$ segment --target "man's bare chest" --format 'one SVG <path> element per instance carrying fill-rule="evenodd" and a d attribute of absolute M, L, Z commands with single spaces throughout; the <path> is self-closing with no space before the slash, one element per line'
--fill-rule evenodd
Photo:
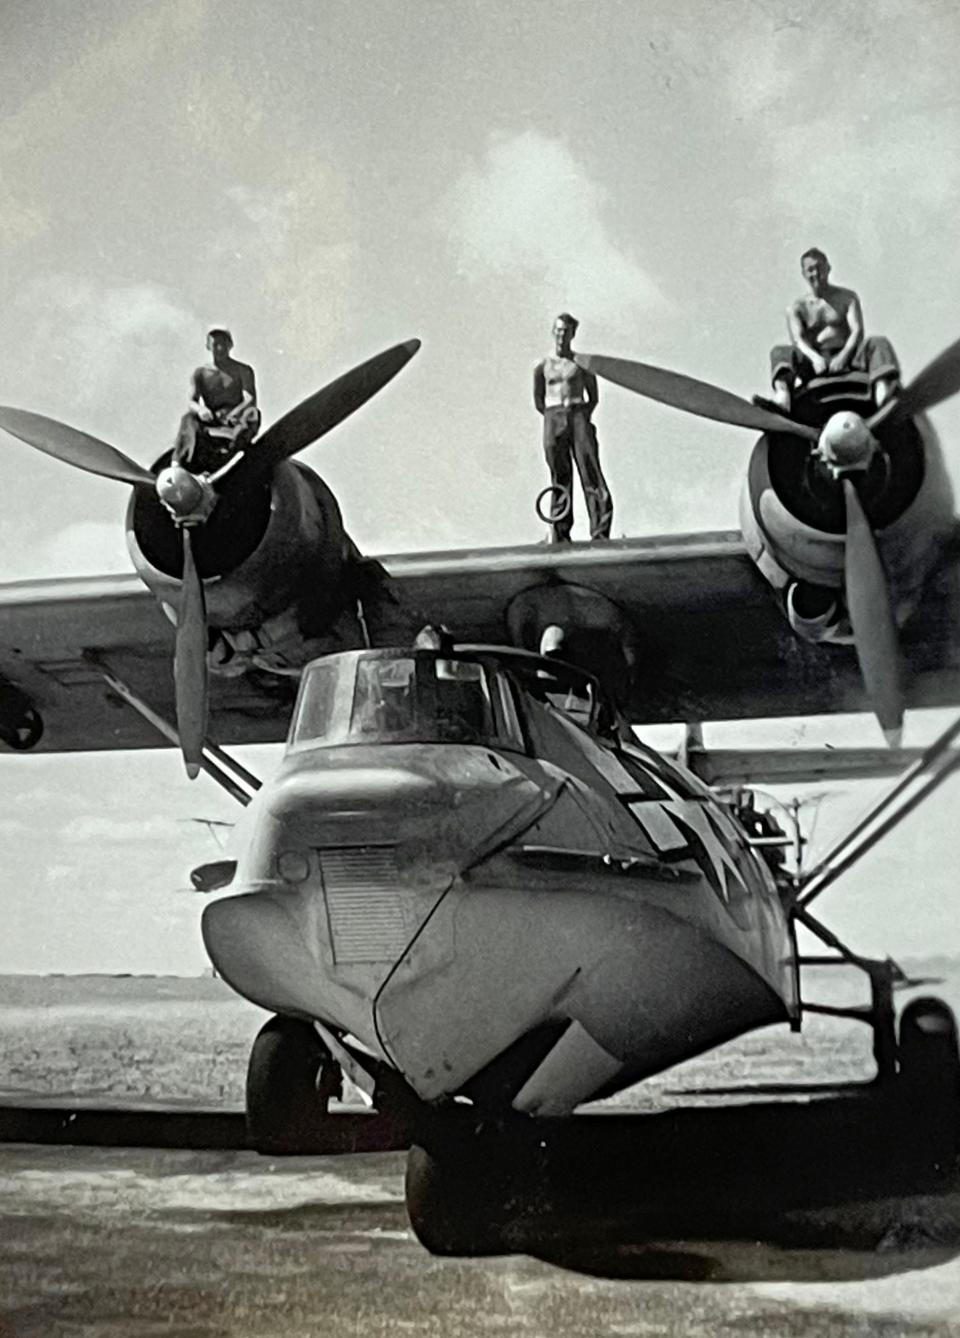
<path fill-rule="evenodd" d="M 200 391 L 210 407 L 216 407 L 221 404 L 238 402 L 242 395 L 242 385 L 240 379 L 229 370 L 213 367 L 203 367 L 198 370 L 197 378 Z"/>
<path fill-rule="evenodd" d="M 821 297 L 801 299 L 801 318 L 806 329 L 814 332 L 847 326 L 849 303 L 841 298 L 829 299 Z"/>
<path fill-rule="evenodd" d="M 584 383 L 582 371 L 572 359 L 549 356 L 544 361 L 544 378 L 548 396 L 564 402 L 582 397 Z M 549 395 L 552 390 L 553 396 Z"/>

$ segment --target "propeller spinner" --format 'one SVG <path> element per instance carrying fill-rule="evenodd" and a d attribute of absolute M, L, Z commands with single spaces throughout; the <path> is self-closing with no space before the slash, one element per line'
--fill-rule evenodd
<path fill-rule="evenodd" d="M 183 571 L 174 663 L 174 676 L 178 735 L 188 775 L 193 779 L 199 770 L 206 731 L 208 704 L 207 654 L 208 632 L 203 583 L 195 564 L 192 532 L 208 518 L 217 503 L 217 485 L 230 474 L 232 489 L 244 487 L 329 432 L 388 383 L 417 352 L 421 341 L 414 339 L 393 346 L 347 372 L 297 406 L 261 435 L 251 448 L 233 457 L 215 475 L 197 475 L 175 463 L 154 475 L 108 443 L 61 422 L 17 408 L 0 405 L 0 427 L 32 447 L 77 468 L 139 488 L 152 488 L 183 535 Z"/>

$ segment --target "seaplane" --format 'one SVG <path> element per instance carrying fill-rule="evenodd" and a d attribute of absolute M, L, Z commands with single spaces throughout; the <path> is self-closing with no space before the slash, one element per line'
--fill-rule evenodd
<path fill-rule="evenodd" d="M 886 730 L 905 704 L 944 705 L 960 700 L 955 581 L 933 437 L 908 426 L 958 386 L 960 346 L 955 346 L 904 391 L 883 422 L 898 423 L 913 445 L 888 448 L 879 421 L 864 423 L 879 444 L 850 483 L 856 424 L 805 430 L 701 382 L 631 363 L 626 378 L 698 412 L 761 430 L 747 493 L 769 539 L 771 497 L 778 505 L 777 586 L 807 579 L 782 616 L 756 536 L 733 534 L 368 558 L 349 540 L 333 493 L 296 455 L 381 390 L 418 350 L 413 339 L 386 351 L 318 391 L 212 476 L 190 474 L 161 454 L 150 470 L 101 440 L 30 411 L 0 407 L 0 428 L 63 462 L 132 486 L 126 533 L 137 577 L 22 583 L 0 588 L 0 738 L 22 752 L 178 744 L 190 775 L 202 769 L 242 803 L 235 856 L 195 870 L 193 886 L 216 896 L 203 913 L 203 939 L 216 970 L 233 988 L 273 1014 L 251 1049 L 246 1112 L 252 1145 L 273 1156 L 313 1146 L 344 1076 L 410 1135 L 406 1201 L 417 1238 L 438 1254 L 493 1249 L 533 1148 L 578 1109 L 756 1027 L 802 1022 L 800 926 L 868 977 L 878 1081 L 908 1107 L 940 1112 L 954 1128 L 960 1066 L 954 1017 L 938 999 L 914 1000 L 897 1023 L 891 999 L 903 973 L 854 953 L 812 914 L 809 904 L 954 771 L 960 721 L 911 763 L 887 797 L 810 871 L 790 873 L 779 855 L 788 839 L 720 788 L 736 779 L 698 746 L 674 761 L 638 743 L 634 725 L 873 707 Z M 891 677 L 869 648 L 869 633 L 898 636 L 885 569 L 887 531 L 901 524 L 912 535 L 914 611 L 901 636 L 911 672 Z M 782 534 L 807 534 L 830 513 L 831 580 L 799 563 Z M 228 756 L 224 744 L 287 740 L 278 772 L 263 783 Z M 847 530 L 836 530 L 836 498 L 806 464 L 780 468 L 778 432 L 815 451 L 842 494 Z M 826 629 L 848 619 L 854 648 L 797 632 L 822 587 L 835 591 Z M 915 487 L 889 493 L 907 455 Z M 739 755 L 737 768 L 762 776 L 764 759 Z M 623 368 L 593 359 L 591 368 L 616 380 Z M 807 762 L 795 754 L 789 776 L 802 777 Z M 710 786 L 694 772 L 712 763 Z"/>

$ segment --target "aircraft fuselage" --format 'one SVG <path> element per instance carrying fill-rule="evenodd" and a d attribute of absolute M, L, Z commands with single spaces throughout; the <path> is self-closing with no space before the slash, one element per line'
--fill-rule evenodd
<path fill-rule="evenodd" d="M 522 679 L 491 652 L 445 660 L 430 652 L 360 652 L 328 657 L 307 669 L 284 763 L 244 814 L 245 842 L 230 895 L 206 908 L 204 938 L 217 971 L 239 992 L 268 1010 L 313 1019 L 354 1039 L 430 1103 L 464 1094 L 485 1107 L 559 1116 L 600 1093 L 614 1091 L 746 1030 L 795 1014 L 793 947 L 772 875 L 726 807 L 697 781 L 655 754 L 591 726 L 537 685 L 525 656 Z M 386 675 L 387 696 L 419 695 L 418 715 L 390 726 L 381 712 L 367 743 L 357 704 L 365 664 Z M 459 690 L 468 709 L 480 708 L 472 723 L 454 723 Z M 317 708 L 312 674 L 326 676 L 327 703 Z"/>

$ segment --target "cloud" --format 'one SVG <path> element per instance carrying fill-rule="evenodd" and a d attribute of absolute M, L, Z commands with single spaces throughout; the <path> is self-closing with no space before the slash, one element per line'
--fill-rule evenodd
<path fill-rule="evenodd" d="M 578 313 L 602 312 L 609 328 L 632 333 L 640 313 L 666 309 L 669 304 L 639 260 L 612 240 L 603 217 L 605 194 L 563 142 L 532 130 L 507 138 L 495 138 L 480 163 L 469 166 L 445 198 L 438 221 L 455 253 L 459 270 L 471 282 L 523 278 L 540 290 L 544 308 L 567 304 Z"/>
<path fill-rule="evenodd" d="M 60 834 L 64 840 L 81 844 L 93 841 L 100 843 L 122 843 L 133 842 L 139 844 L 154 840 L 161 842 L 172 842 L 173 834 L 170 820 L 162 817 L 144 818 L 139 816 L 128 819 L 90 815 L 83 815 L 68 820 L 61 828 Z"/>
<path fill-rule="evenodd" d="M 25 339 L 13 353 L 17 381 L 48 386 L 62 403 L 85 409 L 111 401 L 132 361 L 143 361 L 148 367 L 159 363 L 165 352 L 179 352 L 184 342 L 195 342 L 200 319 L 177 303 L 162 286 L 149 282 L 105 285 L 75 274 L 50 274 L 32 282 L 17 298 L 17 306 L 23 308 Z"/>
<path fill-rule="evenodd" d="M 59 213 L 55 202 L 44 195 L 44 175 L 37 167 L 63 144 L 65 126 L 74 122 L 80 110 L 109 109 L 120 90 L 144 80 L 158 51 L 167 51 L 194 42 L 204 22 L 204 0 L 166 0 L 118 22 L 109 39 L 90 42 L 86 49 L 73 50 L 69 64 L 61 68 L 38 61 L 32 93 L 15 113 L 5 117 L 0 128 L 0 174 L 4 183 L 4 201 L 0 213 L 0 243 L 8 251 L 44 236 L 57 224 Z M 30 16 L 37 53 L 47 48 L 43 36 L 44 18 Z M 98 146 L 94 139 L 85 146 L 94 155 Z"/>
<path fill-rule="evenodd" d="M 233 184 L 225 192 L 233 211 L 233 222 L 217 236 L 214 248 L 217 259 L 243 266 L 271 313 L 281 346 L 275 351 L 312 362 L 335 348 L 352 321 L 361 254 L 359 244 L 347 238 L 351 231 L 349 204 L 342 183 L 321 158 L 300 157 L 294 165 L 277 166 L 270 185 Z"/>
<path fill-rule="evenodd" d="M 954 7 L 932 5 L 911 17 L 899 0 L 877 0 L 867 24 L 855 0 L 840 0 L 810 16 L 795 17 L 784 0 L 771 0 L 742 30 L 736 43 L 717 46 L 718 83 L 733 119 L 754 144 L 762 146 L 769 165 L 758 177 L 760 211 L 795 220 L 799 231 L 819 236 L 829 251 L 835 237 L 848 250 L 874 263 L 904 248 L 904 242 L 925 245 L 931 228 L 951 228 L 960 172 L 955 146 L 960 132 L 960 112 L 955 95 L 958 24 Z M 909 77 L 904 79 L 905 44 L 909 44 Z"/>

